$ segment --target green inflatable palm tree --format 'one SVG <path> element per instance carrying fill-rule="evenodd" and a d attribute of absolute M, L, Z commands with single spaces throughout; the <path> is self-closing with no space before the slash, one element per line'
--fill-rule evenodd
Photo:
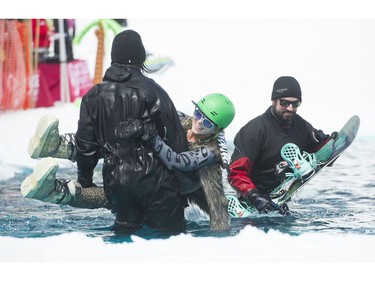
<path fill-rule="evenodd" d="M 99 19 L 93 21 L 83 28 L 83 29 L 73 40 L 73 44 L 79 44 L 84 36 L 93 28 L 96 28 L 95 33 L 98 39 L 97 51 L 96 56 L 95 69 L 93 81 L 93 84 L 97 84 L 102 81 L 103 73 L 104 50 L 105 35 L 110 31 L 116 35 L 122 31 L 123 27 L 113 19 Z"/>

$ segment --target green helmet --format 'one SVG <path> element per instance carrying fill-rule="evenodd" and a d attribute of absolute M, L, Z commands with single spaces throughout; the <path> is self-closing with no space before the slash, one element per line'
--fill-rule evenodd
<path fill-rule="evenodd" d="M 232 102 L 229 98 L 222 94 L 218 93 L 213 93 L 208 95 L 207 95 L 200 100 L 196 104 L 193 100 L 193 102 L 198 109 L 210 120 L 217 125 L 220 129 L 224 129 L 231 123 L 234 118 L 235 114 L 235 108 Z"/>

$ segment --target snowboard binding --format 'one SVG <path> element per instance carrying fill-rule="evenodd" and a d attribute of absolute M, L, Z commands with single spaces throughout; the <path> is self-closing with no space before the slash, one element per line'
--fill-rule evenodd
<path fill-rule="evenodd" d="M 281 155 L 283 159 L 287 162 L 289 166 L 292 170 L 293 175 L 285 175 L 288 176 L 292 176 L 297 179 L 306 180 L 310 178 L 315 172 L 317 165 L 317 161 L 315 155 L 304 152 L 301 156 L 301 153 L 297 145 L 291 143 L 287 143 L 282 147 L 281 151 Z"/>
<path fill-rule="evenodd" d="M 306 181 L 314 175 L 317 167 L 318 167 L 318 162 L 315 154 L 310 154 L 306 152 L 301 153 L 297 145 L 290 143 L 286 143 L 281 149 L 281 155 L 284 161 L 280 162 L 276 167 L 276 174 L 282 175 L 282 183 L 276 188 L 272 191 L 270 195 L 272 199 L 276 199 L 282 196 L 287 192 L 294 181 L 298 179 L 302 181 Z"/>
<path fill-rule="evenodd" d="M 251 211 L 251 207 L 245 202 L 244 201 L 240 201 L 236 196 L 232 195 L 227 195 L 228 205 L 228 211 L 232 218 L 242 218 L 249 217 L 253 212 Z"/>

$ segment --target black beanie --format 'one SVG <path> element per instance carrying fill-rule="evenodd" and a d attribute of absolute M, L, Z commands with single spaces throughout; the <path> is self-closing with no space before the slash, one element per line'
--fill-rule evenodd
<path fill-rule="evenodd" d="M 301 89 L 299 84 L 297 80 L 294 78 L 290 76 L 282 76 L 277 79 L 274 84 L 272 93 L 271 100 L 274 100 L 278 98 L 289 97 L 295 97 L 299 99 L 299 101 L 302 101 L 301 94 Z"/>
<path fill-rule="evenodd" d="M 112 44 L 111 57 L 112 63 L 129 64 L 133 64 L 140 65 L 145 62 L 146 57 L 146 53 L 140 35 L 136 32 L 132 30 L 124 30 L 115 36 Z"/>

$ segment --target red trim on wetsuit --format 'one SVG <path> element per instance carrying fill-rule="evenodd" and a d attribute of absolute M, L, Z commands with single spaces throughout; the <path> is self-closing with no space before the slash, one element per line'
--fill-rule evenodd
<path fill-rule="evenodd" d="M 238 159 L 229 165 L 230 171 L 228 177 L 228 181 L 232 186 L 238 190 L 243 194 L 252 189 L 255 189 L 256 187 L 252 181 L 249 175 L 253 168 L 252 166 L 253 166 L 249 159 L 250 158 L 244 157 Z"/>

